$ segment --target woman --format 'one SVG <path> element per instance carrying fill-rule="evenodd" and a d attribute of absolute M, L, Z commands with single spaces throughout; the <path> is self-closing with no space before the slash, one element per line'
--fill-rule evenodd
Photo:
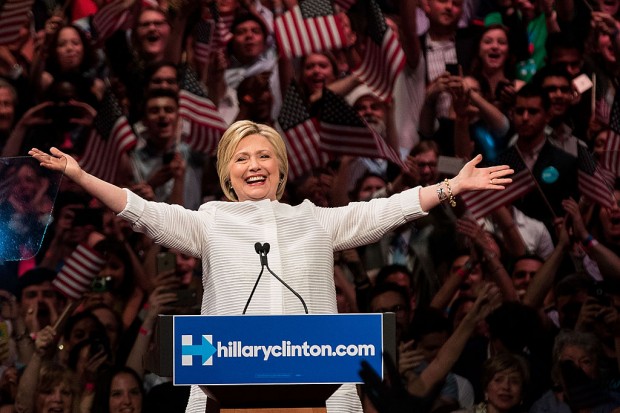
<path fill-rule="evenodd" d="M 321 53 L 312 53 L 303 57 L 300 63 L 301 67 L 299 82 L 305 93 L 310 104 L 312 104 L 321 98 L 323 88 L 326 87 L 331 91 L 344 97 L 360 84 L 358 79 L 353 75 L 346 75 L 340 78 L 338 76 L 338 66 L 334 56 L 327 52 Z"/>
<path fill-rule="evenodd" d="M 513 89 L 511 90 L 513 97 L 515 92 L 510 80 L 511 73 L 507 72 L 514 66 L 514 62 L 511 62 L 508 33 L 506 27 L 498 24 L 494 24 L 484 28 L 479 41 L 477 54 L 472 63 L 471 74 L 480 84 L 482 94 L 484 98 L 490 102 L 502 100 L 502 89 L 507 87 Z M 509 93 L 505 89 L 504 94 Z"/>
<path fill-rule="evenodd" d="M 46 91 L 56 78 L 62 75 L 77 74 L 86 80 L 92 94 L 99 99 L 101 99 L 105 90 L 105 86 L 102 80 L 95 77 L 95 72 L 97 61 L 97 57 L 95 52 L 92 48 L 86 35 L 79 27 L 72 25 L 63 26 L 53 34 L 49 42 L 48 51 L 48 55 L 45 62 L 45 69 L 38 80 L 40 83 L 40 91 Z"/>
<path fill-rule="evenodd" d="M 526 361 L 519 356 L 509 353 L 500 353 L 486 361 L 483 367 L 482 382 L 485 393 L 485 401 L 473 407 L 473 413 L 506 413 L 518 411 L 523 399 L 524 393 L 524 389 L 529 380 L 529 370 Z"/>
<path fill-rule="evenodd" d="M 115 212 L 132 223 L 134 230 L 145 233 L 162 245 L 202 259 L 204 293 L 201 313 L 212 315 L 241 314 L 260 268 L 260 260 L 252 260 L 255 242 L 269 242 L 271 246 L 271 267 L 275 273 L 285 276 L 288 284 L 304 298 L 311 313 L 337 313 L 333 274 L 333 252 L 376 241 L 385 233 L 408 221 L 422 216 L 431 208 L 439 204 L 438 193 L 444 201 L 449 192 L 455 196 L 467 190 L 484 189 L 500 189 L 512 180 L 505 177 L 514 171 L 505 166 L 476 169 L 481 157 L 467 164 L 457 177 L 438 185 L 412 189 L 388 198 L 365 203 L 354 203 L 342 208 L 319 208 L 307 200 L 295 207 L 277 202 L 284 192 L 288 171 L 288 162 L 284 141 L 273 128 L 247 121 L 233 123 L 222 137 L 217 150 L 217 168 L 222 189 L 226 197 L 233 202 L 209 202 L 196 211 L 190 211 L 178 206 L 148 202 L 130 192 L 103 181 L 83 171 L 75 160 L 53 147 L 51 156 L 35 148 L 29 152 L 44 167 L 64 173 Z M 277 281 L 268 279 L 261 283 L 248 310 L 248 314 L 289 314 L 303 312 L 300 302 Z M 201 390 L 194 387 L 187 412 L 203 412 L 205 396 Z M 353 386 L 337 392 L 351 399 L 345 405 L 360 404 Z M 236 263 L 234 277 L 228 277 L 232 263 Z M 330 402 L 328 408 L 339 408 Z"/>
<path fill-rule="evenodd" d="M 140 377 L 131 369 L 127 367 L 119 367 L 105 372 L 99 376 L 95 385 L 95 393 L 91 413 L 115 413 L 126 412 L 141 413 L 144 395 L 144 391 Z"/>
<path fill-rule="evenodd" d="M 599 341 L 594 334 L 568 330 L 563 330 L 556 337 L 553 349 L 553 359 L 552 378 L 556 385 L 535 402 L 530 410 L 531 413 L 567 413 L 573 411 L 607 412 L 616 409 L 620 404 L 620 399 L 618 394 L 607 391 L 602 384 L 601 378 L 602 366 L 600 362 L 601 349 Z"/>
<path fill-rule="evenodd" d="M 55 347 L 55 337 L 56 333 L 50 325 L 37 332 L 34 345 L 35 350 L 23 373 L 18 385 L 15 403 L 15 411 L 19 413 L 47 413 L 51 412 L 66 413 L 76 412 L 79 398 L 74 376 L 70 370 L 64 366 L 50 361 L 54 357 Z"/>

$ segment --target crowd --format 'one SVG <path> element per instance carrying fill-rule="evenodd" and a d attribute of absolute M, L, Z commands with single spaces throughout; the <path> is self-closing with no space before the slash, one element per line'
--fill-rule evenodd
<path fill-rule="evenodd" d="M 15 41 L 0 45 L 0 146 L 3 157 L 17 157 L 1 167 L 0 219 L 10 231 L 19 232 L 18 261 L 0 261 L 0 412 L 182 412 L 190 391 L 150 372 L 147 361 L 158 314 L 199 314 L 204 284 L 199 259 L 156 244 L 67 178 L 56 187 L 27 154 L 33 146 L 48 152 L 54 146 L 82 161 L 104 158 L 106 179 L 147 199 L 197 209 L 203 204 L 236 196 L 221 187 L 213 150 L 222 131 L 235 121 L 247 120 L 272 126 L 286 137 L 287 150 L 298 147 L 285 132 L 283 115 L 293 94 L 310 117 L 325 117 L 327 95 L 339 96 L 402 160 L 360 156 L 355 148 L 317 151 L 311 168 L 292 156 L 288 179 L 278 190 L 278 197 L 295 206 L 307 200 L 320 207 L 338 207 L 397 194 L 409 188 L 433 186 L 481 152 L 485 161 L 508 163 L 517 173 L 504 198 L 485 209 L 463 195 L 388 233 L 379 242 L 334 253 L 334 285 L 339 312 L 395 312 L 399 356 L 390 362 L 392 375 L 379 389 L 360 386 L 364 412 L 610 412 L 620 409 L 620 180 L 604 168 L 606 159 L 618 159 L 606 142 L 620 132 L 620 100 L 616 100 L 620 43 L 620 0 L 383 0 L 378 3 L 404 54 L 404 67 L 395 74 L 392 96 L 384 100 L 353 72 L 367 49 L 369 0 L 331 5 L 346 43 L 340 50 L 327 50 L 293 58 L 279 50 L 273 22 L 298 5 L 295 0 L 218 0 L 214 1 L 65 0 L 65 4 L 35 0 Z M 212 104 L 217 116 L 214 139 L 183 104 L 186 91 Z M 585 155 L 597 165 L 593 179 L 606 182 L 598 197 L 580 183 Z M 134 139 L 127 146 L 91 148 L 93 140 L 112 140 L 119 118 Z M 101 12 L 112 5 L 117 9 L 114 23 L 102 23 Z M 207 44 L 200 27 L 211 22 Z M 230 291 L 247 298 L 249 291 Z M 521 169 L 527 179 L 516 180 Z"/>

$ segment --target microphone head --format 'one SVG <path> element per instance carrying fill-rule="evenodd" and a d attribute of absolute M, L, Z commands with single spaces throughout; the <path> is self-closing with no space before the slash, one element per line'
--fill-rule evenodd
<path fill-rule="evenodd" d="M 269 243 L 265 243 L 263 244 L 264 252 L 265 254 L 269 253 L 270 249 L 270 245 Z"/>
<path fill-rule="evenodd" d="M 263 245 L 260 243 L 258 242 L 254 245 L 256 253 L 260 255 L 263 250 Z"/>

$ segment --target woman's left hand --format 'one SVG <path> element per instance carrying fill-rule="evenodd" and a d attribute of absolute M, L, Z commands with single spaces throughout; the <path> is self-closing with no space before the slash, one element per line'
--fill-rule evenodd
<path fill-rule="evenodd" d="M 470 161 L 465 164 L 458 174 L 452 181 L 452 189 L 455 194 L 475 190 L 487 190 L 491 189 L 496 190 L 505 189 L 505 185 L 511 183 L 512 179 L 507 177 L 515 172 L 507 165 L 501 165 L 479 168 L 475 167 L 482 161 L 482 155 L 479 154 Z"/>

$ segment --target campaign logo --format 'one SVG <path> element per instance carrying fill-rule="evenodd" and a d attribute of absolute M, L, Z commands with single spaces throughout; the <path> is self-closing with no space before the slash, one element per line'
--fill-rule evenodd
<path fill-rule="evenodd" d="M 201 356 L 201 363 L 205 366 L 209 366 L 213 365 L 213 356 L 216 352 L 216 349 L 213 345 L 212 335 L 201 335 L 201 343 L 196 345 L 193 344 L 193 335 L 182 335 L 182 341 L 181 346 L 182 354 L 182 358 L 181 362 L 182 366 L 192 366 L 193 362 L 194 356 Z"/>

